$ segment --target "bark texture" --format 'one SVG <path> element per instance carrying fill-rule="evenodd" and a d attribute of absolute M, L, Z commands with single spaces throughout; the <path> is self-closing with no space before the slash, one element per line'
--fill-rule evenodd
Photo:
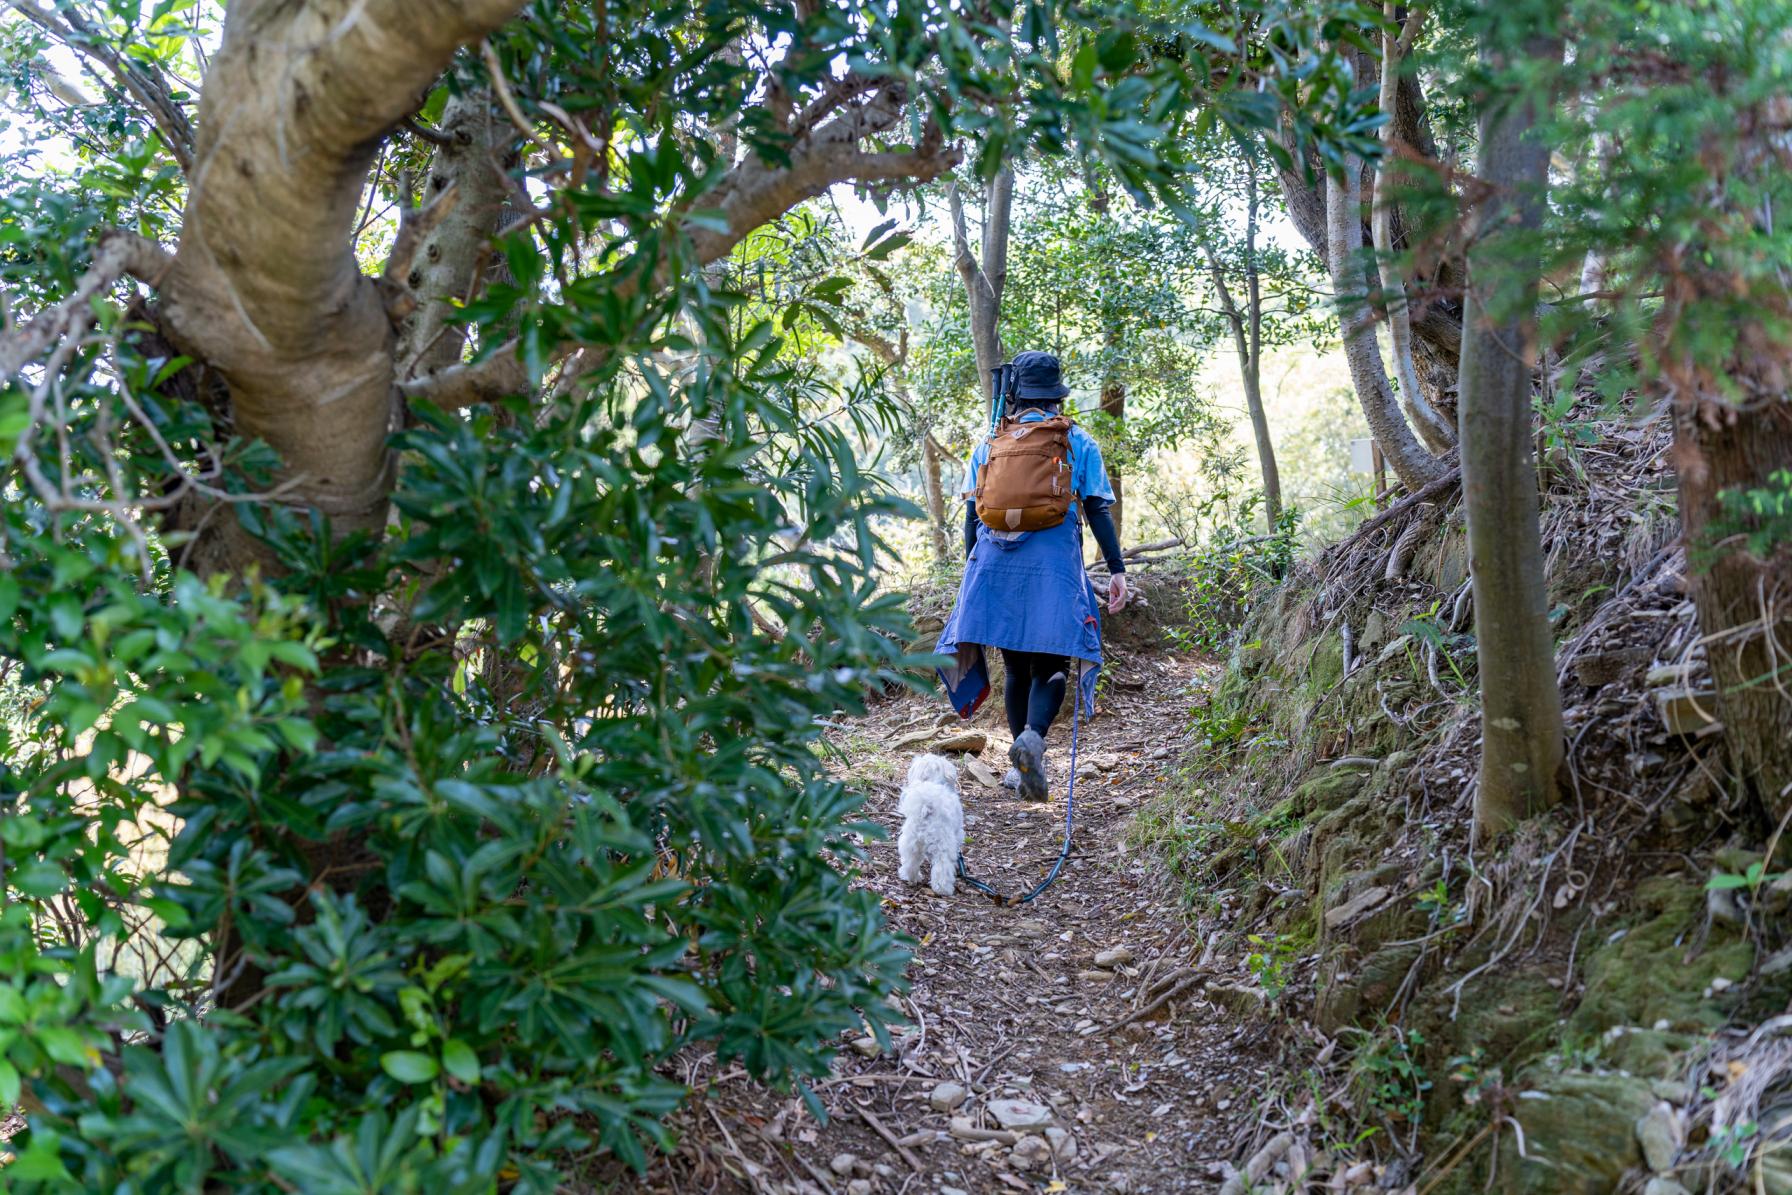
<path fill-rule="evenodd" d="M 1462 333 L 1461 296 L 1466 285 L 1465 264 L 1453 239 L 1437 250 L 1414 261 L 1406 285 L 1415 362 L 1422 391 L 1447 424 L 1454 411 Z M 1312 154 L 1306 163 L 1294 162 L 1291 168 L 1278 167 L 1278 178 L 1287 212 L 1298 232 L 1321 259 L 1330 261 L 1327 206 L 1320 161 Z M 1420 80 L 1410 73 L 1397 75 L 1392 138 L 1426 162 L 1437 163 L 1438 150 L 1431 134 Z M 1390 211 L 1391 231 L 1389 242 L 1395 250 L 1410 248 L 1413 237 L 1398 203 Z"/>
<path fill-rule="evenodd" d="M 929 431 L 922 438 L 922 465 L 923 485 L 930 536 L 930 544 L 936 561 L 943 563 L 950 558 L 950 543 L 946 515 L 947 506 L 942 486 L 942 461 L 945 453 L 935 437 Z"/>
<path fill-rule="evenodd" d="M 402 281 L 418 306 L 400 327 L 396 353 L 400 378 L 430 373 L 461 362 L 466 340 L 466 328 L 451 321 L 457 302 L 471 299 L 492 257 L 492 243 L 513 203 L 513 190 L 504 172 L 519 164 L 513 147 L 518 133 L 497 109 L 487 89 L 475 89 L 449 98 L 438 129 L 443 140 L 435 152 L 423 187 L 422 204 L 447 201 L 452 206 L 418 246 Z"/>
<path fill-rule="evenodd" d="M 1792 403 L 1776 395 L 1744 409 L 1709 395 L 1681 399 L 1675 404 L 1676 462 L 1681 514 L 1688 541 L 1707 563 L 1692 570 L 1692 591 L 1718 696 L 1718 714 L 1725 726 L 1733 768 L 1776 821 L 1792 807 L 1792 544 L 1781 543 L 1769 557 L 1757 557 L 1737 542 L 1718 542 L 1724 514 L 1718 495 L 1733 489 L 1768 489 L 1773 472 L 1792 469 Z M 1792 375 L 1792 352 L 1781 344 L 1777 361 L 1759 359 L 1742 367 L 1750 373 L 1777 372 L 1781 380 Z"/>
<path fill-rule="evenodd" d="M 291 5 L 264 1 L 232 4 L 202 98 L 190 192 L 177 253 L 162 292 L 162 314 L 173 342 L 224 378 L 237 433 L 265 440 L 281 457 L 281 496 L 329 515 L 339 532 L 382 527 L 393 471 L 385 443 L 395 378 L 394 333 L 379 286 L 362 273 L 352 253 L 352 234 L 363 189 L 380 139 L 402 119 L 460 46 L 485 35 L 520 10 L 523 0 L 340 0 Z M 217 520 L 223 533 L 216 550 L 194 562 L 201 568 L 229 568 L 254 555 L 229 520 Z"/>
<path fill-rule="evenodd" d="M 1391 354 L 1399 384 L 1399 399 L 1407 418 L 1429 452 L 1440 455 L 1454 445 L 1454 431 L 1432 406 L 1419 383 L 1405 283 L 1395 262 L 1392 164 L 1400 143 L 1397 133 L 1398 85 L 1401 63 L 1417 32 L 1425 10 L 1415 9 L 1397 36 L 1393 32 L 1394 6 L 1391 0 L 1384 6 L 1388 27 L 1384 32 L 1380 105 L 1388 120 L 1381 130 L 1383 157 L 1373 176 L 1372 228 L 1383 301 L 1387 313 Z"/>
<path fill-rule="evenodd" d="M 1482 200 L 1471 218 L 1470 278 L 1461 373 L 1460 442 L 1482 703 L 1483 752 L 1475 805 L 1476 831 L 1489 837 L 1554 804 L 1563 756 L 1563 719 L 1547 608 L 1532 430 L 1532 376 L 1537 355 L 1535 310 L 1541 259 L 1524 238 L 1541 224 L 1549 160 L 1548 148 L 1529 135 L 1539 115 L 1535 99 L 1513 104 L 1497 102 L 1484 109 L 1480 124 Z M 1550 53 L 1549 43 L 1533 47 L 1534 54 Z"/>
<path fill-rule="evenodd" d="M 1605 291 L 1609 284 L 1609 275 L 1607 254 L 1596 246 L 1584 255 L 1579 287 L 1581 295 L 1594 295 Z M 1594 133 L 1592 150 L 1598 178 L 1610 177 L 1616 154 L 1616 143 L 1606 131 L 1598 131 Z"/>
<path fill-rule="evenodd" d="M 1395 399 L 1376 340 L 1374 314 L 1366 299 L 1361 216 L 1360 163 L 1349 155 L 1341 174 L 1327 175 L 1326 188 L 1328 265 L 1340 322 L 1341 340 L 1355 391 L 1373 435 L 1397 477 L 1408 490 L 1416 490 L 1441 475 L 1445 467 L 1421 446 Z"/>

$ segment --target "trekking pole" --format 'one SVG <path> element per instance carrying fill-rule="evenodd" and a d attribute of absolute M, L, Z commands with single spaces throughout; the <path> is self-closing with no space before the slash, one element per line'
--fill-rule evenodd
<path fill-rule="evenodd" d="M 1012 364 L 1001 364 L 991 369 L 991 397 L 989 427 L 990 434 L 993 435 L 1006 413 L 1008 394 L 1012 384 L 1013 368 Z"/>

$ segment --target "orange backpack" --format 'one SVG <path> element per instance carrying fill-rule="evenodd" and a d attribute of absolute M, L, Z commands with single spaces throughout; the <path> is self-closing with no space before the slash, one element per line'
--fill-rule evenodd
<path fill-rule="evenodd" d="M 1012 417 L 1003 418 L 988 442 L 988 459 L 980 470 L 975 493 L 977 515 L 984 524 L 999 532 L 1034 531 L 1062 524 L 1072 503 L 1070 437 L 1074 422 L 1069 416 L 1057 415 L 1029 422 Z"/>

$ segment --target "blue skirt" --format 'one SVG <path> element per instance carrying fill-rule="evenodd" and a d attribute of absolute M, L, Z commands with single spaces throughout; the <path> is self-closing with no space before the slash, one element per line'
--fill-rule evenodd
<path fill-rule="evenodd" d="M 962 717 L 970 718 L 990 693 L 986 649 L 1004 649 L 1062 656 L 1085 662 L 1077 695 L 1085 715 L 1092 714 L 1096 680 L 1102 660 L 1099 603 L 1083 566 L 1080 520 L 1073 514 L 1058 526 L 1035 532 L 998 533 L 979 523 L 975 548 L 965 570 L 955 607 L 938 640 L 936 651 L 954 660 L 938 674 L 953 706 Z"/>

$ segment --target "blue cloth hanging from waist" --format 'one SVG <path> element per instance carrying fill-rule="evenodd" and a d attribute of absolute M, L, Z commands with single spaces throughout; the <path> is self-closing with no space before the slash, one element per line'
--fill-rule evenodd
<path fill-rule="evenodd" d="M 1085 714 L 1092 714 L 1097 675 L 1102 662 L 1099 602 L 1083 568 L 1080 520 L 1073 514 L 1056 527 L 1028 533 L 997 533 L 979 523 L 976 546 L 966 567 L 954 609 L 940 635 L 936 650 L 955 659 L 938 673 L 953 706 L 962 717 L 971 717 L 990 693 L 986 649 L 995 648 L 1064 656 L 1086 661 L 1078 696 Z"/>

